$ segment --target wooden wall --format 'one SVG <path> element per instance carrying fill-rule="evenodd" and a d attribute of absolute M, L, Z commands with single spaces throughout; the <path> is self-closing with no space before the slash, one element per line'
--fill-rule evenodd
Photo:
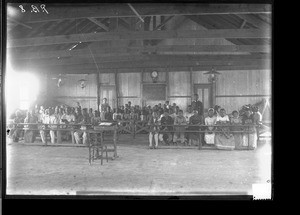
<path fill-rule="evenodd" d="M 253 104 L 271 96 L 271 74 L 269 70 L 256 70 L 246 71 L 221 71 L 216 82 L 216 96 L 215 100 L 217 104 L 225 108 L 229 112 L 238 109 L 245 104 Z M 129 101 L 134 105 L 153 105 L 163 101 L 143 101 L 142 83 L 153 83 L 150 75 L 151 69 L 145 70 L 142 73 L 141 70 L 136 70 L 130 73 L 118 73 L 116 78 L 114 73 L 106 73 L 100 74 L 99 80 L 100 84 L 100 91 L 101 99 L 106 97 L 113 108 L 116 108 L 117 96 L 116 90 L 118 87 L 118 97 L 119 105 L 123 105 Z M 55 80 L 48 83 L 48 98 L 70 105 L 76 105 L 76 101 L 79 101 L 83 107 L 97 109 L 97 93 L 96 74 L 90 75 L 68 75 L 67 80 L 61 88 L 57 88 Z M 167 87 L 167 100 L 178 105 L 184 110 L 191 102 L 191 97 L 194 92 L 193 84 L 209 84 L 207 75 L 203 75 L 204 71 L 190 71 L 172 72 L 172 69 L 156 69 L 159 73 L 158 83 L 166 83 Z M 81 89 L 78 82 L 82 78 L 87 80 L 87 88 Z"/>
<path fill-rule="evenodd" d="M 221 106 L 226 108 L 228 113 L 239 108 L 245 104 L 253 104 L 260 101 L 264 98 L 269 98 L 271 95 L 271 72 L 267 70 L 253 70 L 251 71 L 219 71 L 223 74 L 218 77 L 216 88 L 216 103 Z"/>

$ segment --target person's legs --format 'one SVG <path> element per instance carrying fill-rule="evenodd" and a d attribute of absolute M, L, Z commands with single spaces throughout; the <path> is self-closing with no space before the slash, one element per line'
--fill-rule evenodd
<path fill-rule="evenodd" d="M 83 144 L 87 145 L 86 144 L 88 143 L 88 138 L 87 140 L 88 136 L 86 132 L 83 132 L 82 139 L 83 137 Z"/>
<path fill-rule="evenodd" d="M 50 136 L 52 145 L 53 144 L 55 143 L 55 131 L 51 130 L 50 131 Z"/>
<path fill-rule="evenodd" d="M 163 134 L 158 134 L 158 140 L 162 142 L 164 141 L 163 138 Z"/>
<path fill-rule="evenodd" d="M 156 133 L 155 135 L 154 133 L 155 146 L 156 149 L 158 146 L 158 133 Z"/>
<path fill-rule="evenodd" d="M 45 135 L 45 131 L 44 130 L 40 130 L 40 134 L 42 142 L 45 144 L 47 144 L 47 140 Z"/>
<path fill-rule="evenodd" d="M 170 142 L 172 142 L 173 137 L 171 136 L 173 136 L 172 133 L 167 133 L 168 137 L 167 141 Z"/>
<path fill-rule="evenodd" d="M 183 145 L 185 141 L 185 134 L 186 133 L 182 132 L 180 134 L 180 140 Z"/>
<path fill-rule="evenodd" d="M 175 144 L 177 141 L 178 137 L 178 133 L 176 132 L 175 131 L 173 138 L 173 143 Z"/>
<path fill-rule="evenodd" d="M 75 133 L 74 131 L 74 136 L 76 144 L 80 144 L 81 142 L 81 137 L 80 139 L 81 132 L 80 131 L 76 131 Z"/>
<path fill-rule="evenodd" d="M 149 147 L 152 148 L 153 137 L 153 133 L 151 132 L 149 132 Z"/>

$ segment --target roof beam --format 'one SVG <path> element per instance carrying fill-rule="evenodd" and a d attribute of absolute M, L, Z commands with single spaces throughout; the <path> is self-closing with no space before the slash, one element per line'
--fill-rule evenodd
<path fill-rule="evenodd" d="M 11 63 L 15 65 L 37 65 L 44 66 L 59 65 L 63 66 L 68 65 L 79 65 L 90 64 L 92 65 L 96 63 L 98 64 L 99 68 L 104 65 L 109 65 L 110 63 L 117 64 L 128 64 L 136 62 L 138 63 L 142 62 L 146 62 L 159 63 L 167 63 L 174 64 L 178 62 L 182 62 L 194 64 L 198 65 L 203 64 L 209 65 L 212 64 L 216 65 L 221 64 L 228 64 L 245 62 L 250 61 L 250 62 L 258 60 L 270 60 L 270 55 L 215 55 L 217 56 L 209 55 L 200 55 L 196 56 L 190 55 L 178 55 L 180 56 L 172 55 L 128 55 L 130 56 L 108 57 L 104 57 L 90 58 L 92 57 L 84 58 L 79 58 L 57 59 L 48 59 L 24 60 L 12 60 Z"/>
<path fill-rule="evenodd" d="M 46 58 L 69 57 L 90 57 L 90 51 L 92 52 L 95 57 L 116 56 L 125 55 L 129 55 L 132 53 L 155 52 L 155 53 L 166 52 L 173 52 L 178 53 L 185 52 L 185 53 L 189 52 L 192 54 L 196 52 L 205 52 L 212 53 L 216 52 L 220 54 L 223 52 L 226 53 L 258 53 L 270 53 L 271 47 L 267 45 L 170 45 L 148 46 L 143 46 L 121 47 L 99 47 L 96 45 L 88 49 L 75 50 L 69 51 L 62 50 L 58 51 L 54 51 L 40 52 L 41 51 L 33 52 L 29 52 L 21 53 L 17 50 L 12 50 L 8 52 L 11 59 L 41 59 Z"/>
<path fill-rule="evenodd" d="M 134 40 L 157 39 L 180 38 L 270 38 L 271 34 L 270 32 L 258 29 L 212 29 L 210 30 L 197 30 L 175 31 L 151 31 L 119 32 L 105 32 L 97 33 L 79 34 L 67 35 L 53 36 L 32 38 L 18 39 L 12 39 L 8 40 L 7 45 L 8 48 L 15 47 L 38 46 L 43 45 L 61 44 L 68 43 L 75 43 L 83 41 L 87 42 L 100 41 L 127 40 Z"/>
<path fill-rule="evenodd" d="M 257 70 L 266 70 L 271 69 L 265 65 L 251 65 L 247 66 L 247 65 L 243 66 L 227 65 L 221 65 L 219 66 L 214 66 L 215 69 L 219 71 L 228 71 Z M 95 69 L 85 69 L 63 70 L 55 70 L 46 68 L 42 71 L 52 74 L 93 74 L 97 72 L 97 70 Z M 171 72 L 175 72 L 190 71 L 192 68 L 192 71 L 207 71 L 211 70 L 211 66 L 168 66 Z M 118 73 L 125 73 L 142 72 L 149 67 L 138 67 L 134 68 L 128 67 L 130 68 L 122 67 L 124 68 L 101 69 L 101 73 L 115 73 L 117 69 Z M 152 68 L 167 68 L 163 66 L 159 66 L 157 67 L 151 67 Z"/>
<path fill-rule="evenodd" d="M 158 15 L 171 16 L 184 15 L 227 14 L 236 14 L 271 13 L 271 4 L 209 4 L 185 3 L 179 4 L 161 3 L 157 4 L 151 3 L 135 3 L 134 7 L 139 13 L 140 16 L 153 16 Z M 124 4 L 104 4 L 101 3 L 97 4 L 72 4 L 71 6 L 59 4 L 48 4 L 47 7 L 49 14 L 41 13 L 20 13 L 19 20 L 26 23 L 53 21 L 64 19 L 77 19 L 90 17 L 95 18 L 125 17 L 135 17 L 136 15 L 130 10 L 128 10 L 128 5 Z M 19 4 L 7 4 L 13 7 L 19 11 Z M 22 5 L 26 7 L 26 3 Z M 27 7 L 30 7 L 29 3 Z"/>
<path fill-rule="evenodd" d="M 212 66 L 218 70 L 222 67 L 237 67 L 242 70 L 249 69 L 250 67 L 260 69 L 271 69 L 271 60 L 241 60 L 239 61 L 209 61 L 205 62 L 191 61 L 144 61 L 122 62 L 116 62 L 98 63 L 97 67 L 94 63 L 83 64 L 71 65 L 51 65 L 31 64 L 14 64 L 14 68 L 17 72 L 18 70 L 22 71 L 24 70 L 41 71 L 62 72 L 66 72 L 79 71 L 79 73 L 84 73 L 85 70 L 91 70 L 98 71 L 98 67 L 100 70 L 107 69 L 118 69 L 127 68 L 131 69 L 142 68 L 153 68 L 176 67 L 201 67 L 204 69 L 211 69 Z"/>
<path fill-rule="evenodd" d="M 17 24 L 27 28 L 32 29 L 32 27 L 27 24 L 25 24 L 14 19 L 10 18 L 8 18 L 8 21 L 11 21 Z"/>
<path fill-rule="evenodd" d="M 163 26 L 167 24 L 167 22 L 173 18 L 175 16 L 171 16 L 169 17 L 162 22 L 164 23 L 162 23 L 153 29 L 153 31 L 155 31 L 162 28 Z"/>
<path fill-rule="evenodd" d="M 264 30 L 270 29 L 270 25 L 260 20 L 252 15 L 246 14 L 239 14 L 235 15 L 242 19 L 251 24 L 260 29 L 266 29 Z"/>
<path fill-rule="evenodd" d="M 104 24 L 97 20 L 95 19 L 97 18 L 88 18 L 89 20 L 100 27 L 106 31 L 109 31 L 108 27 L 104 25 Z"/>

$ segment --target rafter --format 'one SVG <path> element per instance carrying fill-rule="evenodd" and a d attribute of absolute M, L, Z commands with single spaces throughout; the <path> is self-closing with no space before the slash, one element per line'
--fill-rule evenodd
<path fill-rule="evenodd" d="M 81 71 L 82 74 L 86 70 L 91 70 L 98 71 L 98 67 L 102 71 L 106 69 L 119 69 L 126 68 L 130 69 L 143 68 L 155 68 L 178 67 L 200 67 L 208 69 L 211 69 L 212 65 L 216 69 L 223 67 L 237 67 L 242 70 L 249 69 L 250 67 L 260 69 L 271 69 L 271 60 L 250 60 L 228 61 L 209 61 L 205 62 L 193 61 L 159 61 L 143 61 L 121 62 L 114 62 L 98 63 L 97 66 L 93 63 L 70 65 L 47 65 L 30 63 L 26 64 L 14 64 L 14 69 L 17 71 L 24 71 L 29 69 L 33 71 L 47 71 L 52 72 L 63 71 L 67 73 L 74 71 Z"/>
<path fill-rule="evenodd" d="M 105 25 L 99 21 L 95 18 L 87 18 L 92 22 L 96 24 L 96 25 L 100 27 L 106 31 L 109 31 L 109 28 Z"/>
<path fill-rule="evenodd" d="M 141 17 L 146 16 L 165 15 L 163 16 L 192 15 L 219 14 L 236 14 L 271 13 L 271 5 L 265 4 L 195 4 L 189 3 L 175 4 L 165 3 L 155 4 L 153 3 L 149 4 L 143 3 L 141 4 L 134 4 L 134 8 L 138 11 Z M 82 7 L 82 5 L 74 4 L 71 6 L 66 6 L 51 4 L 47 6 L 49 13 L 46 15 L 42 13 L 27 13 L 21 14 L 20 18 L 24 23 L 52 21 L 64 19 L 75 19 L 91 17 L 96 18 L 125 17 L 135 17 L 136 15 L 130 10 L 128 10 L 128 5 L 124 4 L 104 4 L 90 4 L 90 7 Z M 19 9 L 17 4 L 8 4 L 11 6 Z"/>
<path fill-rule="evenodd" d="M 265 23 L 252 15 L 246 14 L 238 14 L 235 16 L 237 16 L 242 19 L 258 28 L 263 29 L 270 29 L 270 25 L 266 23 Z"/>
<path fill-rule="evenodd" d="M 83 41 L 87 42 L 98 41 L 128 40 L 158 39 L 179 38 L 270 38 L 272 33 L 257 29 L 212 29 L 210 30 L 197 30 L 175 31 L 152 31 L 122 32 L 114 32 L 88 33 L 83 35 L 79 34 L 57 36 L 41 37 L 36 38 L 16 39 L 12 39 L 8 40 L 8 47 L 22 47 L 29 46 L 50 45 L 54 44 L 75 43 Z"/>
<path fill-rule="evenodd" d="M 96 44 L 89 49 L 91 50 L 86 49 L 67 51 L 69 50 L 51 51 L 44 51 L 33 52 L 21 53 L 17 50 L 12 50 L 8 53 L 12 59 L 39 59 L 46 58 L 69 57 L 83 57 L 90 56 L 90 50 L 95 57 L 116 56 L 132 55 L 134 53 L 141 53 L 145 52 L 160 53 L 168 52 L 177 53 L 186 53 L 190 52 L 191 54 L 199 52 L 216 53 L 216 52 L 220 54 L 223 52 L 226 53 L 257 53 L 255 52 L 264 53 L 270 53 L 271 47 L 267 45 L 203 45 L 170 45 L 148 46 L 140 46 L 118 47 L 98 47 Z"/>

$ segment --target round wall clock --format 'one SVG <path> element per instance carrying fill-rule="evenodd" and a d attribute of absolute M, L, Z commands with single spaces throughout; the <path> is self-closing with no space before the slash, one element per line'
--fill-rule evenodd
<path fill-rule="evenodd" d="M 158 72 L 154 70 L 154 71 L 151 72 L 151 75 L 153 82 L 156 82 L 158 78 Z"/>

